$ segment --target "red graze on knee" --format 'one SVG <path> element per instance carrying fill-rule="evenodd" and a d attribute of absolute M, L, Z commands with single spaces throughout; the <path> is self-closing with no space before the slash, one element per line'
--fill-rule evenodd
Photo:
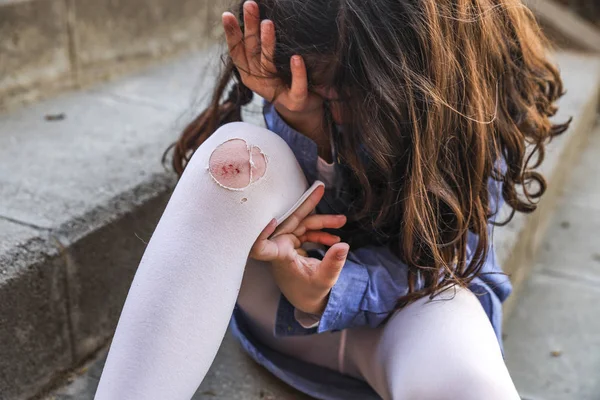
<path fill-rule="evenodd" d="M 219 184 L 226 188 L 233 189 L 243 189 L 263 176 L 266 171 L 266 159 L 258 147 L 254 146 L 249 147 L 245 141 L 241 139 L 233 139 L 222 144 L 213 151 L 209 161 L 209 169 L 212 176 Z"/>
<path fill-rule="evenodd" d="M 238 166 L 234 166 L 233 164 L 228 164 L 230 165 L 223 165 L 221 168 L 220 174 L 223 176 L 240 174 L 242 169 Z"/>

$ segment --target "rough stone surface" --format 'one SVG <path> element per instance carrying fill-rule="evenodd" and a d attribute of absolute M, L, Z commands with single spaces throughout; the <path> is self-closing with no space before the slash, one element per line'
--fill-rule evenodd
<path fill-rule="evenodd" d="M 255 365 L 253 361 L 243 353 L 232 336 L 228 334 L 225 338 L 214 363 L 201 386 L 191 400 L 308 400 L 312 398 L 302 394 L 282 383 L 265 370 Z M 71 376 L 68 383 L 48 395 L 44 400 L 92 400 L 98 385 L 105 359 L 105 351 L 97 359 Z"/>
<path fill-rule="evenodd" d="M 172 129 L 174 117 L 173 113 L 150 107 L 133 104 L 108 96 L 103 96 L 93 93 L 80 93 L 41 103 L 3 117 L 0 126 L 0 215 L 40 227 L 55 228 L 100 206 L 104 206 L 112 199 L 145 182 L 154 181 L 154 175 L 165 173 L 160 162 L 163 150 L 176 138 L 176 131 Z M 49 115 L 60 115 L 65 119 L 50 122 L 45 119 Z M 94 229 L 87 220 L 85 229 Z M 105 210 L 111 215 L 119 210 Z"/>
<path fill-rule="evenodd" d="M 0 270 L 0 280 L 4 276 L 18 269 L 13 267 L 9 261 L 17 249 L 25 245 L 32 240 L 40 237 L 40 232 L 36 229 L 3 219 L 0 216 L 0 264 L 4 269 Z M 12 269 L 9 272 L 8 268 Z"/>
<path fill-rule="evenodd" d="M 58 255 L 57 249 L 52 245 L 46 232 L 42 232 L 0 219 L 0 399 L 14 400 L 27 398 L 35 393 L 39 386 L 47 383 L 60 371 L 66 370 L 71 367 L 73 361 L 68 328 L 68 317 L 66 305 L 66 283 L 64 262 Z"/>
<path fill-rule="evenodd" d="M 158 58 L 184 50 L 197 49 L 205 46 L 210 40 L 207 25 L 207 6 L 215 1 L 201 0 L 103 0 L 90 2 L 86 0 L 71 0 L 73 5 L 74 21 L 74 39 L 77 55 L 77 62 L 82 74 L 111 74 L 124 62 L 142 62 Z"/>
<path fill-rule="evenodd" d="M 1 0 L 0 6 L 0 110 L 56 94 L 61 89 L 73 87 L 83 87 L 142 69 L 190 51 L 201 49 L 223 37 L 219 13 L 214 10 L 226 10 L 229 0 L 101 0 L 92 2 L 84 0 Z"/>
<path fill-rule="evenodd" d="M 522 300 L 507 326 L 505 344 L 507 365 L 521 395 L 527 399 L 562 400 L 595 400 L 600 390 L 597 372 L 600 368 L 600 327 L 597 304 L 600 299 L 600 292 L 596 285 L 538 274 L 532 277 L 528 284 Z"/>
<path fill-rule="evenodd" d="M 158 66 L 130 78 L 107 84 L 95 90 L 121 100 L 128 103 L 142 105 L 161 110 L 167 110 L 173 115 L 172 120 L 176 126 L 180 127 L 191 121 L 201 112 L 211 99 L 213 89 L 217 81 L 218 76 L 223 66 L 222 57 L 227 52 L 223 45 L 214 45 L 204 51 L 185 56 L 177 61 L 166 66 Z M 244 121 L 264 127 L 264 120 L 262 114 L 262 99 L 255 95 L 252 103 L 243 109 L 243 117 Z"/>
<path fill-rule="evenodd" d="M 596 130 L 583 148 L 579 148 L 580 159 L 564 189 L 564 194 L 542 245 L 532 277 L 527 283 L 515 312 L 506 325 L 506 361 L 517 386 L 524 398 L 552 400 L 567 399 L 588 400 L 597 399 L 600 388 L 598 373 L 600 368 L 600 323 L 598 308 L 600 301 L 600 239 L 600 208 L 595 200 L 600 197 L 600 187 L 589 177 L 597 177 L 600 173 L 600 166 L 597 162 L 600 151 L 600 131 Z"/>
<path fill-rule="evenodd" d="M 221 64 L 220 57 L 224 52 L 223 46 L 215 45 L 205 51 L 193 53 L 180 58 L 177 62 L 164 66 L 153 67 L 139 74 L 104 86 L 95 90 L 99 92 L 119 97 L 129 102 L 172 111 L 182 120 L 191 120 L 210 99 Z"/>
<path fill-rule="evenodd" d="M 69 84 L 69 74 L 70 66 L 65 4 L 64 0 L 49 0 L 45 1 L 18 1 L 0 2 L 0 108 L 13 97 L 24 96 L 26 91 L 34 87 L 41 91 L 44 85 L 65 86 Z M 29 96 L 36 96 L 33 92 Z"/>
<path fill-rule="evenodd" d="M 569 276 L 575 279 L 583 279 L 596 282 L 600 286 L 600 203 L 591 203 L 587 207 L 574 200 L 568 206 L 562 207 L 554 217 L 549 230 L 553 236 L 551 240 L 545 240 L 540 252 L 544 258 L 552 254 L 553 263 L 546 266 L 546 272 L 561 276 Z M 596 190 L 596 195 L 600 194 L 600 190 Z M 597 232 L 590 228 L 598 228 Z"/>
<path fill-rule="evenodd" d="M 252 400 L 306 400 L 311 399 L 284 384 L 268 372 L 255 364 L 243 351 L 231 335 L 227 335 L 224 340 L 216 359 L 202 384 L 192 400 L 206 400 L 215 399 L 224 400 L 229 399 Z"/>

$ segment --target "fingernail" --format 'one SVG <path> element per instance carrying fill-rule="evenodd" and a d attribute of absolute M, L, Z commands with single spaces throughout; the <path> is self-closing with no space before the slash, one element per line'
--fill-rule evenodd
<path fill-rule="evenodd" d="M 348 255 L 349 249 L 350 248 L 346 248 L 344 249 L 339 251 L 336 256 L 338 260 L 343 260 Z"/>
<path fill-rule="evenodd" d="M 272 21 L 268 20 L 264 20 L 262 21 L 261 22 L 261 33 L 264 34 L 270 34 L 273 26 L 270 22 Z"/>
<path fill-rule="evenodd" d="M 300 56 L 293 56 L 292 58 L 292 62 L 294 66 L 299 67 L 301 64 L 301 60 Z"/>

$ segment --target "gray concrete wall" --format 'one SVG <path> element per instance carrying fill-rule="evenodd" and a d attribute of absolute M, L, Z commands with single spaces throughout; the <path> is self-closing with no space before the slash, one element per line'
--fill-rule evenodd
<path fill-rule="evenodd" d="M 203 48 L 220 36 L 219 15 L 231 4 L 230 0 L 2 0 L 0 4 L 0 110 L 50 96 L 61 90 L 85 86 L 125 74 L 189 51 Z"/>
<path fill-rule="evenodd" d="M 67 26 L 67 10 L 65 2 L 61 0 L 50 0 L 46 1 L 5 1 L 0 4 L 0 108 L 17 99 L 30 100 L 37 96 L 36 91 L 43 90 L 54 90 L 58 88 L 72 85 L 71 74 L 71 67 Z"/>

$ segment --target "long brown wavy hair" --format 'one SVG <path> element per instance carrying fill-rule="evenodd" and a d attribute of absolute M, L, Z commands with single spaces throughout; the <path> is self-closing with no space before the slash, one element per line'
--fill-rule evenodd
<path fill-rule="evenodd" d="M 545 146 L 549 139 L 565 131 L 570 123 L 554 124 L 548 119 L 556 113 L 555 101 L 563 94 L 562 82 L 556 67 L 547 60 L 547 44 L 531 12 L 518 0 L 257 0 L 262 18 L 272 20 L 276 28 L 275 75 L 286 85 L 291 85 L 290 56 L 302 54 L 307 65 L 310 87 L 328 87 L 340 94 L 343 107 L 343 134 L 336 135 L 335 147 L 344 166 L 349 171 L 355 200 L 349 219 L 366 231 L 377 232 L 409 268 L 409 295 L 402 299 L 402 304 L 425 295 L 434 295 L 449 284 L 467 285 L 480 271 L 490 247 L 488 228 L 492 214 L 488 184 L 491 179 L 501 184 L 501 195 L 513 211 L 505 223 L 517 212 L 531 213 L 547 187 L 544 177 L 535 170 L 543 160 Z M 222 124 L 241 120 L 241 107 L 251 101 L 253 94 L 242 82 L 230 58 L 225 56 L 225 66 L 214 91 L 210 105 L 186 128 L 173 148 L 173 167 L 180 175 L 194 151 Z M 467 259 L 467 238 L 469 230 L 478 236 L 478 245 Z M 243 20 L 241 3 L 238 10 L 239 20 Z"/>

